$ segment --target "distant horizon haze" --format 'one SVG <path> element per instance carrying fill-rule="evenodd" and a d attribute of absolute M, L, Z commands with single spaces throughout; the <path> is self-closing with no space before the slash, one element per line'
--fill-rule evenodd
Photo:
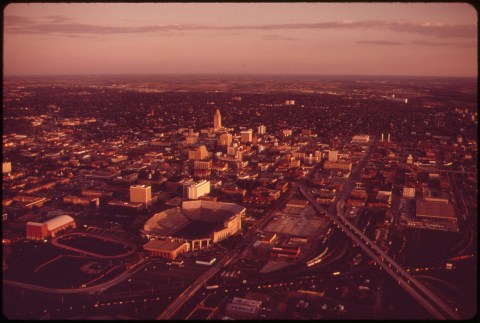
<path fill-rule="evenodd" d="M 478 77 L 478 16 L 474 7 L 466 3 L 364 3 L 11 3 L 4 8 L 4 53 L 3 67 L 4 76 L 9 75 L 177 74 L 274 75 L 342 75 L 472 77 Z"/>
<path fill-rule="evenodd" d="M 78 73 L 76 74 L 4 74 L 4 77 L 60 77 L 67 76 L 71 77 L 80 76 L 78 77 L 87 76 L 164 76 L 203 76 L 207 77 L 222 76 L 226 77 L 245 76 L 252 76 L 259 77 L 257 76 L 274 77 L 303 77 L 301 76 L 310 77 L 366 77 L 407 78 L 464 78 L 475 79 L 479 76 L 464 76 L 432 75 L 390 75 L 386 74 L 382 75 L 376 74 L 292 74 L 272 73 L 268 74 L 242 73 L 86 73 L 82 74 Z"/>

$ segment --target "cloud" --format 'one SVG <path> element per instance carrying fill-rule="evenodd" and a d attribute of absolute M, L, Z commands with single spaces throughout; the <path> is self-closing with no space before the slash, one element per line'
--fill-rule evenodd
<path fill-rule="evenodd" d="M 9 26 L 20 25 L 20 26 L 29 24 L 33 24 L 34 22 L 32 19 L 25 17 L 14 15 L 7 15 L 9 16 L 4 16 L 4 26 Z"/>
<path fill-rule="evenodd" d="M 385 40 L 367 40 L 365 41 L 357 41 L 357 43 L 364 44 L 381 45 L 401 45 L 404 43 L 400 42 Z"/>
<path fill-rule="evenodd" d="M 404 43 L 395 41 L 385 40 L 361 40 L 356 42 L 360 44 L 375 45 L 383 45 L 387 46 L 392 45 L 417 45 L 422 46 L 443 47 L 475 47 L 478 45 L 474 42 L 436 42 L 424 40 L 425 41 L 414 41 L 410 43 Z"/>
<path fill-rule="evenodd" d="M 477 27 L 474 25 L 453 25 L 437 23 L 430 23 L 416 24 L 408 22 L 398 22 L 396 23 L 388 23 L 386 26 L 387 29 L 398 32 L 414 33 L 422 35 L 433 36 L 444 38 L 477 38 Z"/>
<path fill-rule="evenodd" d="M 45 16 L 44 18 L 48 20 L 49 20 L 50 23 L 63 23 L 63 22 L 75 20 L 75 19 L 72 18 L 67 16 L 61 15 L 51 15 L 49 16 Z"/>
<path fill-rule="evenodd" d="M 262 37 L 262 40 L 268 40 L 266 41 L 275 40 L 279 40 L 296 41 L 301 39 L 297 38 L 296 38 L 279 35 L 266 35 Z"/>
<path fill-rule="evenodd" d="M 411 42 L 415 45 L 425 46 L 442 47 L 477 47 L 477 44 L 474 42 L 470 42 L 464 43 L 466 42 L 461 43 L 457 42 L 442 42 L 422 41 L 413 41 L 415 42 Z"/>
<path fill-rule="evenodd" d="M 358 21 L 336 21 L 312 23 L 273 24 L 267 25 L 244 25 L 228 26 L 185 24 L 161 25 L 127 26 L 109 26 L 72 22 L 70 18 L 63 16 L 49 16 L 45 17 L 49 22 L 44 22 L 32 21 L 30 18 L 18 16 L 5 16 L 4 31 L 7 33 L 33 33 L 42 34 L 46 33 L 57 34 L 116 34 L 157 32 L 221 30 L 230 31 L 253 30 L 267 31 L 272 30 L 282 31 L 283 30 L 327 30 L 331 29 L 344 30 L 374 29 L 379 30 L 388 30 L 400 33 L 407 33 L 444 38 L 477 38 L 477 27 L 474 25 L 452 25 L 436 23 L 419 23 L 404 21 L 384 21 L 380 20 Z"/>

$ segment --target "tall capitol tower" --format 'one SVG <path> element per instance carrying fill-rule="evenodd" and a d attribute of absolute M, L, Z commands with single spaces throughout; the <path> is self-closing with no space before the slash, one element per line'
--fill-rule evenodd
<path fill-rule="evenodd" d="M 218 129 L 222 128 L 221 121 L 221 115 L 219 109 L 217 109 L 214 116 L 214 129 Z"/>

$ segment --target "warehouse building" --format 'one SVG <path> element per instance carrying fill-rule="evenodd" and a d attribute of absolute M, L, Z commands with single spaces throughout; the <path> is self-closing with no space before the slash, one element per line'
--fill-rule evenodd
<path fill-rule="evenodd" d="M 262 303 L 261 301 L 245 299 L 244 298 L 234 297 L 231 303 L 228 303 L 225 310 L 227 315 L 236 319 L 257 319 L 260 309 Z"/>
<path fill-rule="evenodd" d="M 446 222 L 451 222 L 456 223 L 457 219 L 454 208 L 452 204 L 447 204 L 439 202 L 434 202 L 426 200 L 416 200 L 416 217 L 418 218 L 429 219 L 437 221 Z"/>
<path fill-rule="evenodd" d="M 67 215 L 61 215 L 46 221 L 42 223 L 34 222 L 28 222 L 26 225 L 26 235 L 27 239 L 38 240 L 42 240 L 48 237 L 56 237 L 57 233 L 70 228 L 75 228 L 76 226 L 75 222 L 73 218 Z"/>

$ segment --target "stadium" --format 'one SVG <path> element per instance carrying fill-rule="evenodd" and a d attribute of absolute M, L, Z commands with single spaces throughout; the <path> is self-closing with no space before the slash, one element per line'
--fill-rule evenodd
<path fill-rule="evenodd" d="M 233 203 L 217 202 L 199 200 L 183 202 L 181 207 L 172 208 L 156 214 L 149 219 L 145 224 L 142 233 L 150 240 L 155 239 L 175 241 L 188 244 L 191 251 L 206 249 L 213 244 L 225 239 L 241 230 L 241 218 L 245 212 L 245 208 Z"/>

